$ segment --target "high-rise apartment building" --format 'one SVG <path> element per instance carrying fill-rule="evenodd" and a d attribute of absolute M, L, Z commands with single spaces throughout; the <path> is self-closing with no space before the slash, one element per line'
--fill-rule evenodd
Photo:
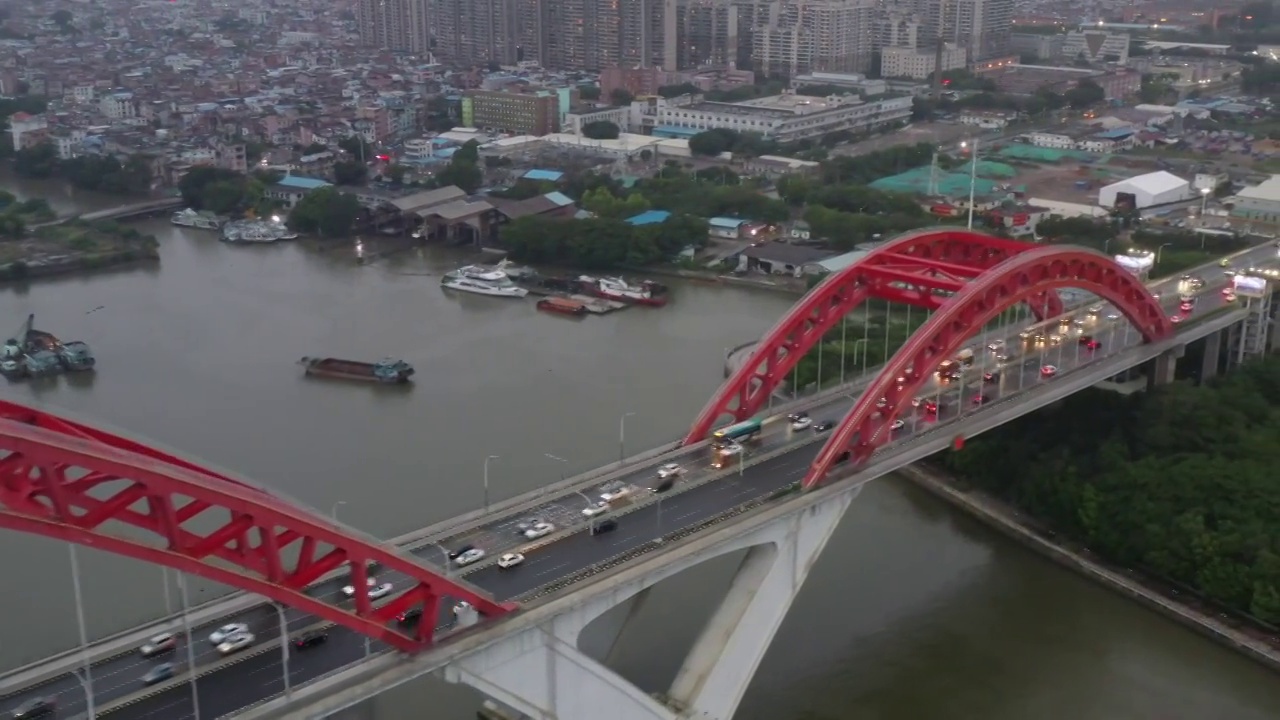
<path fill-rule="evenodd" d="M 429 13 L 431 0 L 359 0 L 356 11 L 359 35 L 363 44 L 400 52 L 424 54 L 430 51 L 431 30 Z"/>
<path fill-rule="evenodd" d="M 689 69 L 707 65 L 723 66 L 740 61 L 739 48 L 739 9 L 729 0 L 678 0 L 676 7 L 676 26 L 675 41 L 676 59 L 674 69 Z"/>
<path fill-rule="evenodd" d="M 432 3 L 435 44 L 434 53 L 452 65 L 466 67 L 495 63 L 510 64 L 519 60 L 519 33 L 516 26 L 520 18 L 517 5 L 509 0 L 414 0 Z"/>
<path fill-rule="evenodd" d="M 921 37 L 921 46 L 936 47 L 935 43 L 940 33 L 944 40 L 966 50 L 971 64 L 978 60 L 1009 52 L 1013 12 L 1013 0 L 921 0 L 917 10 L 923 22 Z"/>
<path fill-rule="evenodd" d="M 776 0 L 756 7 L 752 34 L 754 70 L 765 75 L 779 74 L 792 76 L 812 72 L 865 72 L 870 69 L 873 51 L 873 24 L 875 7 L 873 0 Z"/>

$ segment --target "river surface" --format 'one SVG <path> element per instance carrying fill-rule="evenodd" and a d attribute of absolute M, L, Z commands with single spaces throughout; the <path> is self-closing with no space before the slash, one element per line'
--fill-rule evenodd
<path fill-rule="evenodd" d="M 0 386 L 0 397 L 64 408 L 232 469 L 372 534 L 391 537 L 482 505 L 482 465 L 487 455 L 495 501 L 618 458 L 620 418 L 626 415 L 627 453 L 675 439 L 721 380 L 724 349 L 757 337 L 791 304 L 791 297 L 750 290 L 677 283 L 670 306 L 577 320 L 537 313 L 531 302 L 442 293 L 437 276 L 461 262 L 455 254 L 414 249 L 357 267 L 350 248 L 283 244 L 267 247 L 226 247 L 212 233 L 179 229 L 154 219 L 137 225 L 159 237 L 162 262 L 157 267 L 51 280 L 0 292 L 0 335 L 8 335 L 32 311 L 40 328 L 91 344 L 100 362 L 96 377 Z M 864 491 L 817 564 L 742 703 L 737 720 L 1173 720 L 1177 719 L 1272 720 L 1280 716 L 1280 683 L 1273 674 L 1026 551 L 902 482 L 886 479 Z M 10 578 L 0 614 L 0 667 L 16 665 L 75 644 L 76 626 L 66 545 L 4 532 L 0 576 Z M 612 664 L 646 690 L 663 690 L 732 569 L 725 558 L 659 585 Z M 90 635 L 102 636 L 161 614 L 166 603 L 159 569 L 89 550 L 79 552 Z M 371 720 L 469 720 L 479 700 L 471 691 L 427 680 L 390 691 L 351 716 Z M 303 355 L 406 358 L 418 368 L 415 387 L 399 390 L 305 380 L 295 362 Z M 85 212 L 120 202 L 0 177 L 0 186 L 22 195 L 44 194 L 63 212 Z M 206 583 L 195 592 L 194 603 L 226 590 Z"/>

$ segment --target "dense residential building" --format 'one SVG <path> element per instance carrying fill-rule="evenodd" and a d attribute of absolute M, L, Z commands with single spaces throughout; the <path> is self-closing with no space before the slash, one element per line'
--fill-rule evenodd
<path fill-rule="evenodd" d="M 969 63 L 1009 52 L 1014 4 L 1013 0 L 917 0 L 919 13 L 923 22 L 920 38 L 921 47 L 935 47 L 938 37 L 966 49 Z"/>
<path fill-rule="evenodd" d="M 519 34 L 516 28 L 520 19 L 512 5 L 506 0 L 433 0 L 434 15 L 435 53 L 455 66 L 465 67 L 490 63 L 512 64 L 518 61 Z"/>
<path fill-rule="evenodd" d="M 663 103 L 656 107 L 656 124 L 659 129 L 678 129 L 700 131 L 719 128 L 742 132 L 760 133 L 764 137 L 782 142 L 792 142 L 821 136 L 838 131 L 863 132 L 910 119 L 913 99 L 907 96 L 865 102 L 853 95 L 824 99 L 787 93 L 738 103 L 704 102 L 681 105 Z"/>
<path fill-rule="evenodd" d="M 543 89 L 518 92 L 474 90 L 468 91 L 462 101 L 462 118 L 464 126 L 515 134 L 539 136 L 557 132 L 560 126 L 561 106 L 561 93 Z"/>
<path fill-rule="evenodd" d="M 938 60 L 937 48 L 886 47 L 881 50 L 881 76 L 888 78 L 902 78 L 927 79 L 934 73 Z M 966 67 L 967 51 L 948 43 L 942 50 L 942 71 Z"/>
<path fill-rule="evenodd" d="M 676 7 L 675 38 L 676 53 L 674 69 L 684 69 L 710 65 L 715 66 L 727 66 L 739 61 L 739 13 L 737 8 L 727 0 L 678 0 Z"/>
<path fill-rule="evenodd" d="M 780 0 L 756 7 L 752 51 L 757 70 L 766 75 L 775 74 L 791 76 L 818 71 L 847 72 L 864 72 L 870 69 L 873 54 L 874 16 L 875 6 L 873 0 Z"/>
<path fill-rule="evenodd" d="M 359 0 L 356 10 L 357 26 L 361 41 L 365 45 L 397 51 L 424 54 L 429 52 L 431 35 L 430 20 L 431 0 Z"/>
<path fill-rule="evenodd" d="M 1091 31 L 1070 32 L 1065 35 L 1061 49 L 1062 59 L 1069 61 L 1082 60 L 1096 63 L 1103 62 L 1126 63 L 1129 55 L 1130 37 L 1127 33 L 1116 33 Z"/>

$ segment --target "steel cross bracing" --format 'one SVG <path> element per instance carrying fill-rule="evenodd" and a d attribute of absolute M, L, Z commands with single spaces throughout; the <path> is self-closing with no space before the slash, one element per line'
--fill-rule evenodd
<path fill-rule="evenodd" d="M 432 644 L 433 623 L 419 623 L 412 636 L 400 632 L 393 619 L 407 609 L 422 608 L 425 617 L 434 617 L 442 601 L 466 601 L 489 618 L 516 610 L 515 605 L 496 602 L 475 589 L 437 575 L 408 556 L 308 510 L 301 509 L 261 488 L 120 437 L 22 405 L 0 401 L 0 527 L 72 542 L 163 565 L 252 592 L 344 626 L 408 653 Z M 348 605 L 330 605 L 306 594 L 305 589 L 320 578 L 345 568 L 356 591 Z M 411 586 L 376 607 L 368 595 L 369 567 L 382 566 L 412 578 Z"/>
<path fill-rule="evenodd" d="M 1173 325 L 1151 293 L 1140 280 L 1110 258 L 1094 251 L 1062 246 L 1035 246 L 1030 250 L 1010 258 L 960 288 L 924 325 L 917 329 L 868 386 L 820 450 L 801 484 L 806 490 L 820 484 L 834 464 L 847 462 L 854 466 L 868 462 L 875 450 L 890 440 L 892 422 L 911 405 L 939 364 L 956 356 L 973 335 L 1007 309 L 1029 299 L 1041 299 L 1065 287 L 1087 291 L 1111 303 L 1137 328 L 1147 343 L 1163 340 L 1173 333 Z"/>
<path fill-rule="evenodd" d="M 689 444 L 703 440 L 713 427 L 726 419 L 745 420 L 765 407 L 773 390 L 780 385 L 802 357 L 855 308 L 872 298 L 937 310 L 966 285 L 1012 257 L 1042 247 L 955 228 L 934 228 L 908 233 L 888 241 L 848 267 L 827 277 L 798 303 L 763 337 L 751 356 L 727 380 L 699 414 L 683 442 Z M 1062 314 L 1064 305 L 1055 290 L 1045 289 L 1021 297 L 1039 321 Z"/>

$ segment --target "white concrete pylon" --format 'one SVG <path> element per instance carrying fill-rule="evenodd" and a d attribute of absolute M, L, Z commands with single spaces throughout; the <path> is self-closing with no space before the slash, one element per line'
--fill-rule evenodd
<path fill-rule="evenodd" d="M 730 720 L 808 573 L 850 505 L 856 493 L 845 493 L 792 516 L 786 524 L 785 536 L 773 543 L 752 546 L 744 558 L 721 605 L 709 620 L 678 673 L 669 695 L 689 717 L 713 720 Z"/>
<path fill-rule="evenodd" d="M 800 508 L 773 521 L 625 579 L 573 608 L 449 663 L 440 673 L 446 681 L 468 684 L 498 702 L 535 720 L 598 720 L 605 711 L 611 720 L 730 720 L 767 649 L 812 566 L 858 491 L 852 488 L 812 507 Z M 638 602 L 655 583 L 716 557 L 744 549 L 748 550 L 724 598 L 685 660 L 665 705 L 578 648 L 582 629 L 613 608 Z M 617 626 L 609 629 L 605 645 L 610 645 L 636 613 L 628 607 Z"/>

